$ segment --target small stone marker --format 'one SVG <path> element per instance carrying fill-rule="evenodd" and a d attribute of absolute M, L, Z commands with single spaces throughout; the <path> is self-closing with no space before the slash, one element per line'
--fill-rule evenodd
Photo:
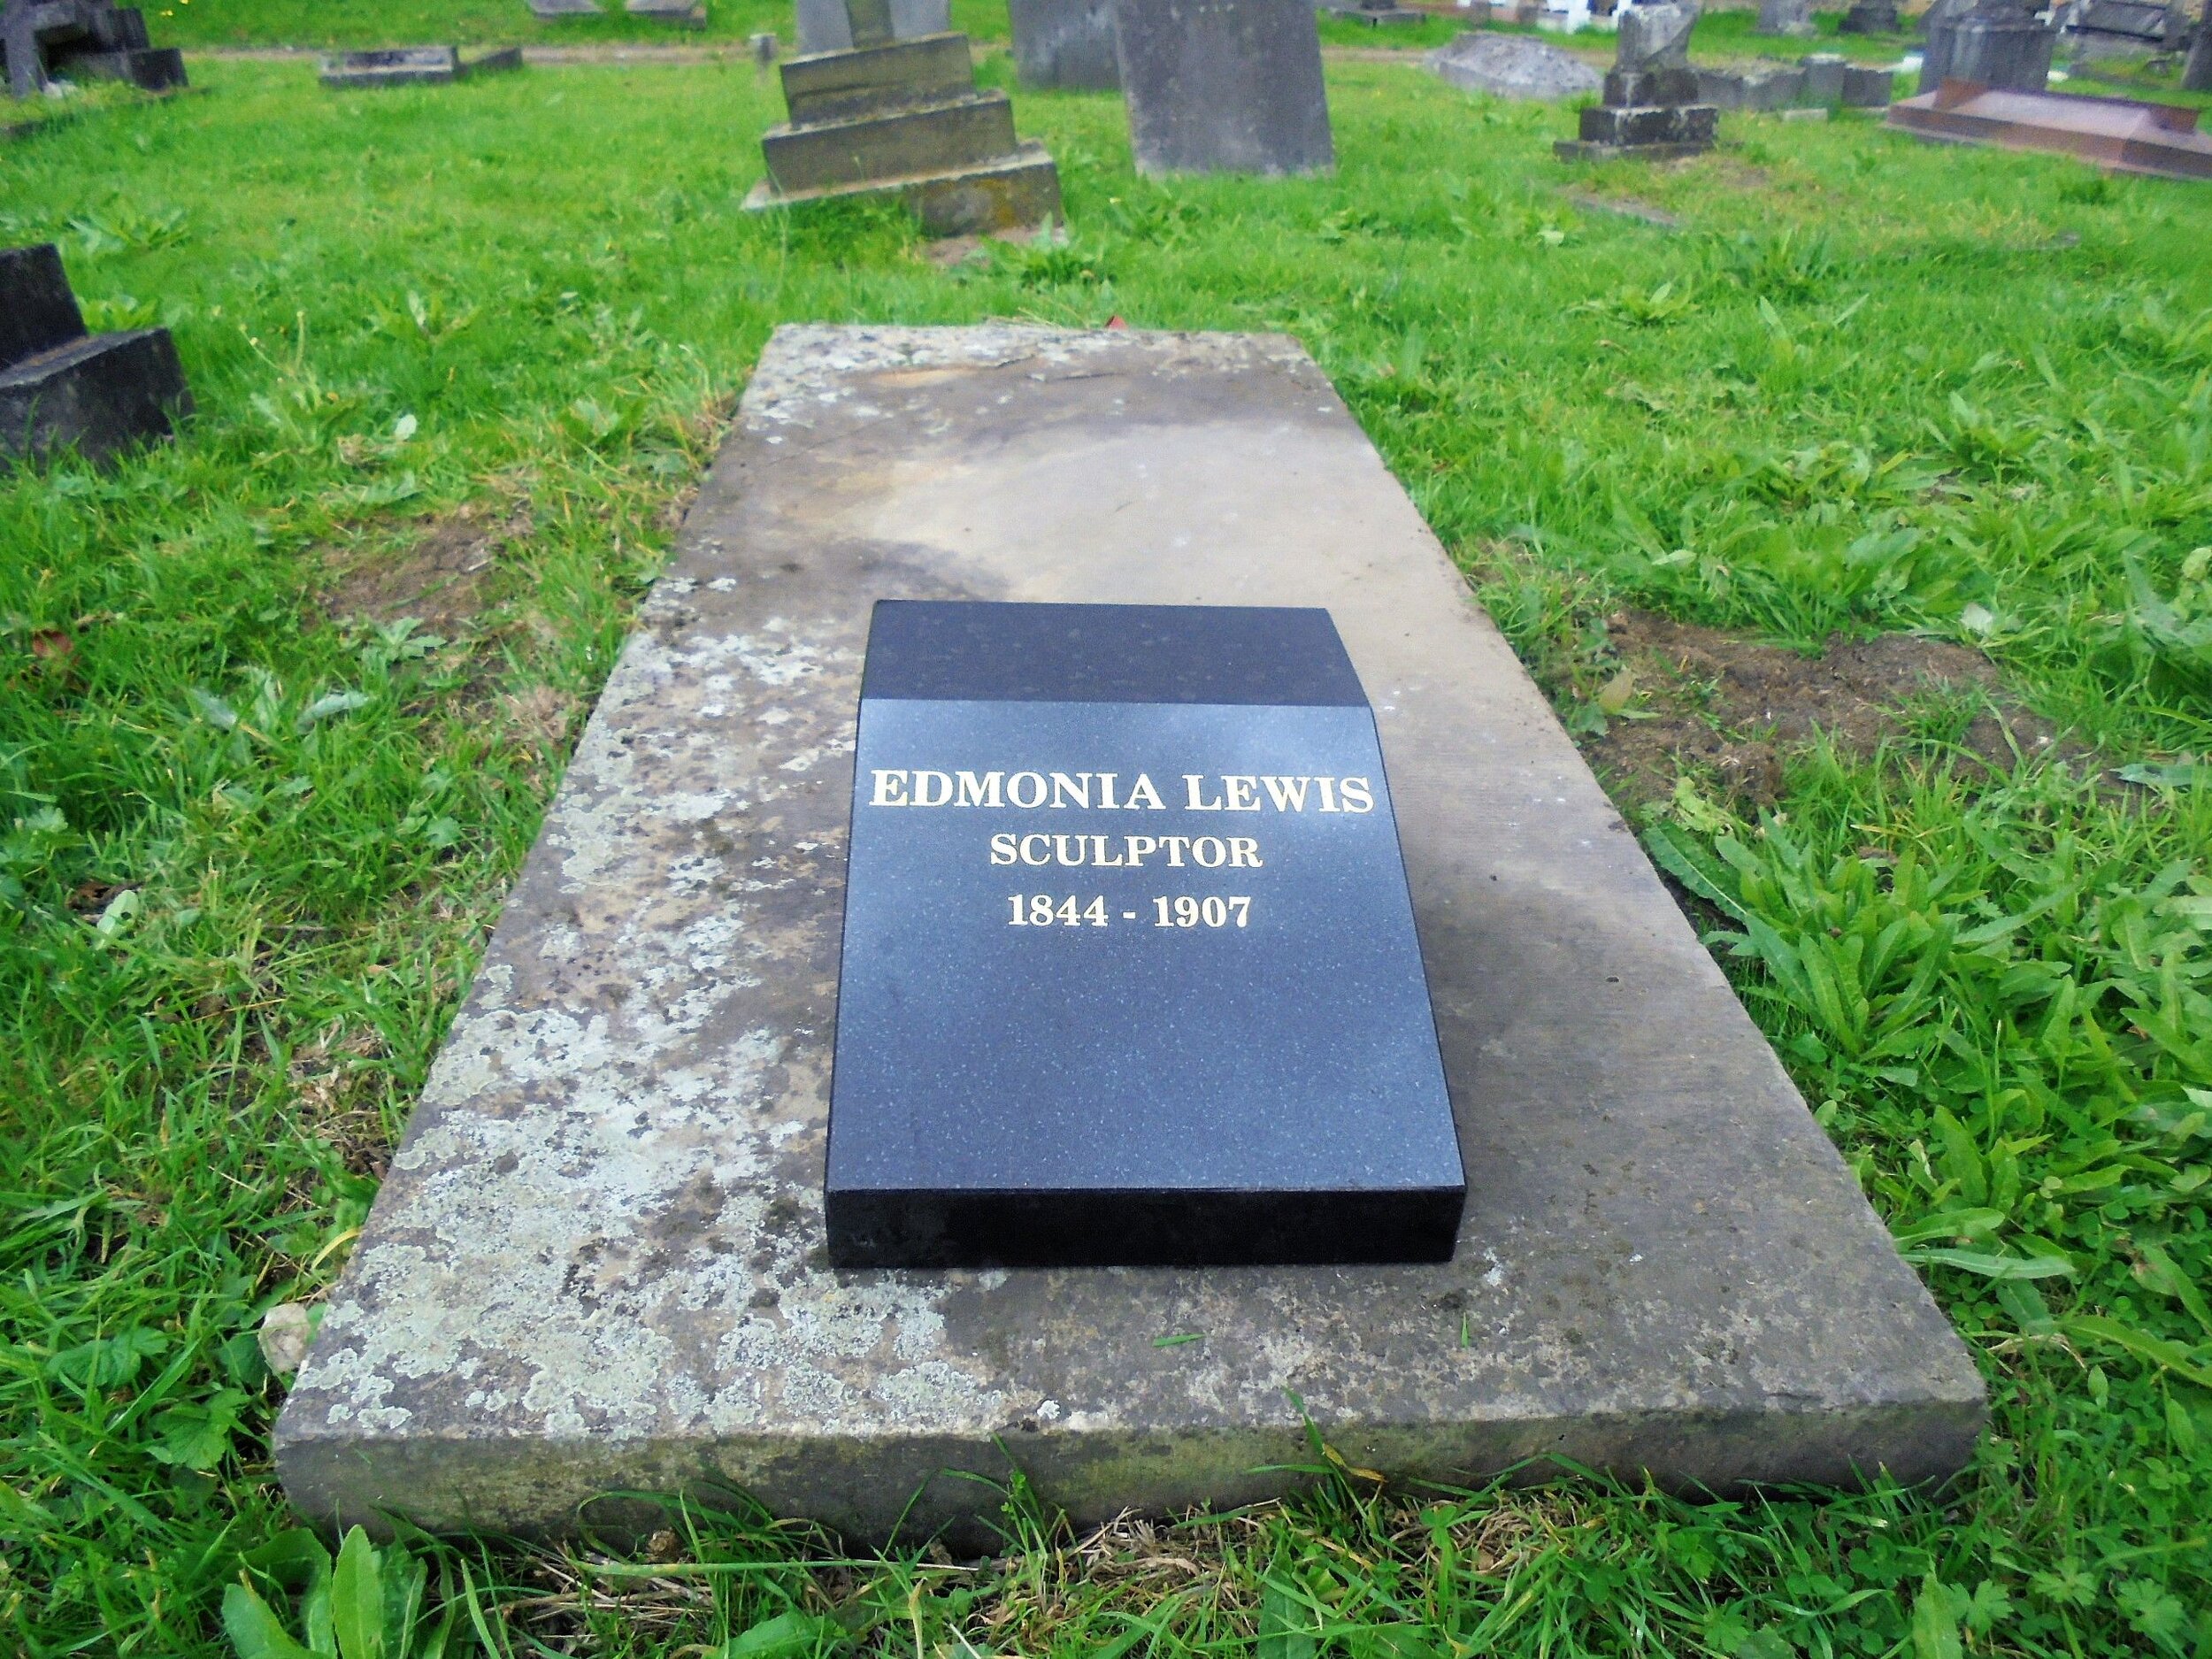
<path fill-rule="evenodd" d="M 1310 0 L 1116 0 L 1117 46 L 1136 165 L 1144 174 L 1225 172 L 1279 175 L 1329 171 L 1334 159 L 1316 19 Z"/>
<path fill-rule="evenodd" d="M 797 53 L 803 55 L 853 50 L 856 43 L 844 0 L 796 0 Z M 904 41 L 950 32 L 949 0 L 888 0 L 891 39 Z"/>
<path fill-rule="evenodd" d="M 1817 33 L 1812 13 L 1812 0 L 1761 0 L 1757 21 L 1753 33 L 1764 35 L 1806 37 Z"/>
<path fill-rule="evenodd" d="M 526 0 L 528 9 L 534 16 L 542 20 L 553 20 L 571 17 L 604 15 L 596 0 Z"/>
<path fill-rule="evenodd" d="M 0 0 L 0 58 L 5 59 L 7 91 L 19 100 L 42 91 L 53 79 L 101 79 L 122 81 L 146 91 L 169 91 L 188 84 L 180 50 L 150 48 L 142 10 L 116 7 L 107 0 Z"/>
<path fill-rule="evenodd" d="M 191 413 L 192 402 L 169 330 L 155 326 L 88 336 L 56 245 L 46 243 L 0 250 L 0 461 L 44 458 L 57 449 L 73 448 L 88 459 L 104 461 L 125 449 L 171 433 L 173 419 Z"/>
<path fill-rule="evenodd" d="M 840 1268 L 1445 1260 L 1453 1253 L 1465 1189 L 1373 714 L 1324 610 L 887 602 L 876 605 L 862 681 L 826 1187 L 829 1257 Z"/>
<path fill-rule="evenodd" d="M 1764 63 L 1732 67 L 1700 66 L 1696 69 L 1700 100 L 1724 110 L 1768 113 L 1801 106 L 1807 102 L 1807 74 L 1803 66 Z"/>
<path fill-rule="evenodd" d="M 780 70 L 789 119 L 763 135 L 766 175 L 744 203 L 752 211 L 843 196 L 884 195 L 903 200 L 932 236 L 987 234 L 1036 227 L 1058 216 L 1061 207 L 1056 168 L 1041 143 L 1016 137 L 1010 101 L 1003 90 L 977 88 L 967 36 L 948 32 L 896 40 L 887 0 L 844 0 L 853 49 L 793 57 Z"/>
<path fill-rule="evenodd" d="M 1602 104 L 1580 111 L 1578 140 L 1557 142 L 1554 150 L 1563 159 L 1600 159 L 1623 156 L 1667 158 L 1695 154 L 1711 148 L 1717 133 L 1717 110 L 1701 100 L 1698 73 L 1687 63 L 1687 42 L 1700 12 L 1694 0 L 1681 4 L 1640 4 L 1624 14 L 1618 27 L 1616 67 L 1605 76 Z"/>
<path fill-rule="evenodd" d="M 520 47 L 509 47 L 465 60 L 457 46 L 431 46 L 338 52 L 324 58 L 319 77 L 322 85 L 334 90 L 448 84 L 476 75 L 518 70 L 524 65 Z"/>
<path fill-rule="evenodd" d="M 708 20 L 704 0 L 626 0 L 625 10 L 627 14 L 686 28 L 704 28 Z"/>
<path fill-rule="evenodd" d="M 1303 1486 L 1311 1424 L 1355 1467 L 1463 1486 L 1549 1454 L 1668 1486 L 1946 1477 L 1966 1461 L 1985 1411 L 1979 1373 L 1539 691 L 1326 378 L 1286 336 L 868 326 L 780 329 L 590 721 L 440 1054 L 275 1431 L 274 1457 L 291 1501 L 316 1525 L 410 1519 L 514 1532 L 664 1525 L 665 1511 L 599 1496 L 723 1483 L 868 1545 L 949 1528 L 955 1550 L 988 1548 L 1000 1504 L 1010 1460 L 1080 1527 L 1136 1510 L 1244 1504 Z M 857 702 L 872 604 L 880 597 L 1325 608 L 1373 704 L 1470 1188 L 1452 1260 L 1360 1266 L 839 1271 L 827 1263 L 823 1188 Z"/>
<path fill-rule="evenodd" d="M 1542 41 L 1525 35 L 1470 31 L 1426 56 L 1426 66 L 1446 81 L 1461 88 L 1513 99 L 1555 100 L 1583 96 L 1601 89 L 1604 78 L 1581 58 Z"/>
<path fill-rule="evenodd" d="M 1947 79 L 1997 90 L 2041 92 L 2047 88 L 2055 41 L 2054 35 L 2020 0 L 1978 0 L 1970 9 L 1949 15 L 1931 25 L 1918 87 L 1922 94 L 1934 92 Z"/>
<path fill-rule="evenodd" d="M 1120 82 L 1115 41 L 1113 0 L 1008 0 L 1014 56 L 1022 84 L 1033 88 L 1102 90 L 1118 89 Z"/>

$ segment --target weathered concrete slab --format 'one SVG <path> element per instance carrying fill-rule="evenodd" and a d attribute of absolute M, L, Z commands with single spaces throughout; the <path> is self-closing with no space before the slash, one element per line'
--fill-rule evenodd
<path fill-rule="evenodd" d="M 1465 1479 L 1550 1452 L 1675 1483 L 1937 1476 L 1962 1463 L 1984 1411 L 1977 1372 L 1542 700 L 1321 373 L 1286 339 L 1034 330 L 803 328 L 774 337 L 646 615 L 606 688 L 277 1429 L 276 1461 L 294 1502 L 316 1517 L 560 1528 L 598 1491 L 735 1482 L 773 1507 L 880 1540 L 920 1487 L 910 1525 L 927 1529 L 990 1508 L 990 1492 L 940 1471 L 1004 1471 L 995 1438 L 1078 1518 L 1279 1493 L 1307 1455 L 1294 1393 L 1346 1456 L 1397 1475 Z M 869 604 L 879 595 L 1326 605 L 1377 710 L 1471 1187 L 1458 1256 L 1446 1266 L 835 1273 L 825 1267 L 821 1188 L 854 712 Z"/>

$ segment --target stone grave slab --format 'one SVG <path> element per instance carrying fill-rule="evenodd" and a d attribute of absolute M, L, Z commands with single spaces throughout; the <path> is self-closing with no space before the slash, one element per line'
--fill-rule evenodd
<path fill-rule="evenodd" d="M 1374 718 L 1333 624 L 1320 609 L 881 600 L 873 610 L 858 717 L 826 1178 L 830 1262 L 842 1268 L 1205 1264 L 1439 1260 L 1451 1256 L 1466 1189 Z"/>
<path fill-rule="evenodd" d="M 1145 174 L 1224 172 L 1279 175 L 1328 171 L 1335 165 L 1316 19 L 1310 0 L 1114 0 L 1117 50 L 1136 165 Z"/>
<path fill-rule="evenodd" d="M 322 85 L 334 90 L 449 84 L 472 76 L 519 70 L 524 64 L 520 47 L 500 48 L 465 58 L 458 48 L 449 45 L 343 51 L 325 58 L 318 77 Z"/>
<path fill-rule="evenodd" d="M 1116 51 L 1112 0 L 1008 0 L 1013 53 L 1023 86 L 1043 88 L 1112 90 L 1119 88 L 1119 72 Z"/>
<path fill-rule="evenodd" d="M 1945 1476 L 1963 1463 L 1985 1413 L 1977 1371 L 1545 702 L 1326 379 L 1288 338 L 986 327 L 784 327 L 771 340 L 663 576 L 609 681 L 448 1038 L 275 1432 L 275 1461 L 293 1502 L 314 1519 L 553 1530 L 658 1523 L 599 1494 L 733 1486 L 866 1542 L 948 1526 L 974 1544 L 996 1494 L 948 1471 L 1003 1478 L 1009 1455 L 1077 1522 L 1283 1493 L 1310 1455 L 1301 1407 L 1347 1459 L 1398 1478 L 1468 1481 L 1550 1454 L 1678 1486 Z M 1454 1259 L 1403 1265 L 844 1271 L 827 1263 L 822 1190 L 856 703 L 871 607 L 881 597 L 1325 608 L 1376 711 L 1470 1188 Z"/>
<path fill-rule="evenodd" d="M 572 16 L 595 16 L 603 13 L 597 0 L 526 0 L 527 6 L 533 16 L 541 19 L 553 20 Z"/>
<path fill-rule="evenodd" d="M 1470 30 L 1425 56 L 1425 64 L 1438 77 L 1460 88 L 1514 99 L 1552 100 L 1578 96 L 1601 90 L 1603 76 L 1582 59 L 1549 43 L 1525 36 Z"/>
<path fill-rule="evenodd" d="M 627 14 L 684 28 L 703 28 L 708 21 L 706 8 L 702 0 L 626 0 L 625 10 Z"/>

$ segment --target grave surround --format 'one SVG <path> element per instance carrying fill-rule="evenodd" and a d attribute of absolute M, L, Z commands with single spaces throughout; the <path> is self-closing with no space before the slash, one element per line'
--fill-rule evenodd
<path fill-rule="evenodd" d="M 1945 1476 L 1962 1465 L 1985 1413 L 1979 1376 L 1543 700 L 1323 375 L 1286 338 L 964 328 L 784 327 L 771 341 L 667 568 L 606 688 L 440 1056 L 275 1433 L 277 1467 L 296 1505 L 319 1522 L 415 1519 L 532 1530 L 657 1525 L 656 1511 L 595 1494 L 732 1485 L 867 1542 L 942 1526 L 979 1548 L 996 1494 L 947 1469 L 1003 1477 L 1010 1455 L 1076 1521 L 1279 1494 L 1310 1457 L 1302 1409 L 1347 1459 L 1396 1477 L 1466 1481 L 1549 1454 L 1677 1485 Z M 826 1263 L 821 1190 L 855 711 L 870 606 L 883 597 L 1322 606 L 1330 611 L 1377 714 L 1471 1190 L 1453 1262 L 1396 1266 L 837 1272 Z"/>

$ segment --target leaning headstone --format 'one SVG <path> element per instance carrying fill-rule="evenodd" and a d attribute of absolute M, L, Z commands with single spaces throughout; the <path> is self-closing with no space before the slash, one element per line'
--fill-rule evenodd
<path fill-rule="evenodd" d="M 796 0 L 797 52 L 802 55 L 852 50 L 856 44 L 844 0 Z M 950 31 L 949 0 L 888 0 L 892 39 L 909 40 Z"/>
<path fill-rule="evenodd" d="M 502 49 L 465 59 L 456 46 L 433 46 L 338 52 L 324 58 L 319 74 L 320 84 L 334 90 L 448 84 L 476 75 L 520 69 L 523 60 L 519 46 Z"/>
<path fill-rule="evenodd" d="M 1604 78 L 1581 58 L 1548 42 L 1526 35 L 1469 31 L 1426 56 L 1425 64 L 1438 76 L 1455 87 L 1501 97 L 1528 100 L 1560 100 L 1598 92 Z"/>
<path fill-rule="evenodd" d="M 744 203 L 752 211 L 840 197 L 885 195 L 904 202 L 932 236 L 995 233 L 1041 227 L 1062 211 L 1056 168 L 1041 143 L 1016 137 L 1009 98 L 1002 90 L 977 88 L 967 36 L 949 32 L 897 40 L 887 0 L 845 0 L 853 49 L 793 57 L 781 65 L 780 77 L 789 119 L 763 134 L 766 175 Z"/>
<path fill-rule="evenodd" d="M 1325 609 L 886 601 L 874 607 L 861 680 L 825 1191 L 828 1258 L 842 1269 L 1447 1261 L 1453 1253 L 1466 1189 L 1373 712 Z"/>
<path fill-rule="evenodd" d="M 1240 1506 L 1310 1485 L 1310 1435 L 1394 1482 L 1476 1485 L 1543 1455 L 1674 1489 L 1940 1480 L 1968 1461 L 1985 1411 L 1981 1375 L 1548 704 L 1322 370 L 1287 336 L 867 325 L 780 329 L 600 700 L 439 1054 L 274 1431 L 276 1470 L 306 1519 L 592 1533 L 664 1525 L 664 1508 L 601 1494 L 742 1486 L 771 1513 L 822 1521 L 858 1547 L 937 1537 L 961 1555 L 995 1548 L 1010 1462 L 1079 1528 L 1121 1514 Z M 1372 697 L 1470 1193 L 1452 1260 L 1370 1266 L 840 1271 L 829 1260 L 824 1190 L 857 708 L 872 603 L 881 597 L 1324 608 Z M 1059 770 L 1112 768 L 1086 743 L 1055 760 Z M 956 773 L 1001 763 L 951 755 L 917 762 Z M 1052 938 L 1114 948 L 1088 921 Z M 1324 1049 L 1358 1024 L 1294 1037 Z M 1254 759 L 1240 773 L 1323 771 Z M 1208 948 L 1204 920 L 1169 941 Z"/>
<path fill-rule="evenodd" d="M 2053 34 L 2021 0 L 1979 0 L 1971 9 L 1951 16 L 1931 27 L 1919 84 L 1920 93 L 1933 92 L 1947 79 L 1999 90 L 2042 92 L 2047 88 L 2055 41 Z"/>
<path fill-rule="evenodd" d="M 1008 0 L 1012 48 L 1021 83 L 1026 87 L 1099 90 L 1118 89 L 1120 79 L 1114 37 L 1113 0 Z"/>
<path fill-rule="evenodd" d="M 1137 169 L 1147 174 L 1225 172 L 1279 175 L 1329 171 L 1335 164 L 1315 13 L 1310 0 L 1115 0 L 1117 50 Z"/>
<path fill-rule="evenodd" d="M 1839 33 L 1847 35 L 1895 35 L 1902 32 L 1904 27 L 1895 0 L 1855 0 L 1839 21 Z"/>
<path fill-rule="evenodd" d="M 72 449 L 89 459 L 102 462 L 125 449 L 170 434 L 173 419 L 191 413 L 192 400 L 168 329 L 151 327 L 88 335 L 55 244 L 0 250 L 0 461 L 43 458 L 57 449 Z"/>
<path fill-rule="evenodd" d="M 1754 33 L 1764 35 L 1806 37 L 1817 33 L 1812 13 L 1812 0 L 1762 0 Z"/>
<path fill-rule="evenodd" d="M 147 91 L 169 91 L 188 84 L 180 50 L 150 47 L 142 11 L 117 7 L 106 0 L 0 0 L 0 61 L 4 61 L 4 82 L 11 96 L 20 100 L 43 90 L 53 79 L 118 79 Z"/>
<path fill-rule="evenodd" d="M 602 10 L 596 0 L 526 0 L 528 9 L 534 17 L 548 20 L 576 16 L 602 16 Z"/>
<path fill-rule="evenodd" d="M 1700 12 L 1694 0 L 1686 4 L 1640 4 L 1625 13 L 1619 25 L 1616 65 L 1604 80 L 1603 102 L 1580 111 L 1578 140 L 1557 142 L 1555 151 L 1565 159 L 1601 159 L 1618 156 L 1638 156 L 1657 159 L 1696 154 L 1711 148 L 1717 131 L 1717 110 L 1701 98 L 1698 73 L 1687 64 L 1687 42 Z"/>

